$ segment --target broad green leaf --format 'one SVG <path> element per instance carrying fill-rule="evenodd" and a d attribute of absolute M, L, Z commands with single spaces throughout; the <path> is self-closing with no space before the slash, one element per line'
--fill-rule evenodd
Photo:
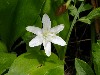
<path fill-rule="evenodd" d="M 8 53 L 0 52 L 0 75 L 5 71 L 7 70 L 5 69 L 9 69 L 9 68 L 13 62 L 16 57 L 16 55 L 14 54 Z"/>
<path fill-rule="evenodd" d="M 0 0 L 0 37 L 6 45 L 9 45 L 10 41 L 12 40 L 10 39 L 11 33 L 13 30 L 11 29 L 12 27 L 13 20 L 15 16 L 14 13 L 17 3 L 18 0 Z"/>
<path fill-rule="evenodd" d="M 77 21 L 85 22 L 83 23 L 91 24 L 91 22 L 88 18 L 84 17 L 82 17 Z"/>
<path fill-rule="evenodd" d="M 61 2 L 52 0 L 46 0 L 45 5 L 44 3 L 43 13 L 47 13 L 49 15 L 52 25 L 52 27 L 56 26 L 60 24 L 64 24 L 65 28 L 64 26 L 64 30 L 59 33 L 59 36 L 63 38 L 65 40 L 66 40 L 70 26 L 69 19 L 68 12 L 66 12 L 58 16 L 57 16 L 55 12 L 56 12 L 56 11 L 60 4 L 61 6 L 62 2 L 61 0 Z M 63 59 L 65 55 L 65 52 L 67 52 L 63 49 L 65 48 L 57 45 L 54 45 L 57 51 L 60 58 Z"/>
<path fill-rule="evenodd" d="M 15 22 L 14 30 L 15 28 L 15 33 L 14 31 L 12 36 L 14 37 L 13 40 L 17 40 L 15 39 L 19 37 L 26 31 L 26 26 L 35 25 L 35 22 L 38 20 L 40 12 L 41 12 L 41 9 L 44 2 L 44 0 L 23 0 L 25 1 L 21 0 L 18 2 L 18 5 L 16 9 L 16 15 L 17 15 L 14 24 Z M 39 26 L 38 24 L 37 26 Z"/>
<path fill-rule="evenodd" d="M 93 10 L 88 14 L 86 18 L 91 19 L 95 18 L 96 17 L 100 16 L 100 7 L 98 8 L 97 8 Z"/>
<path fill-rule="evenodd" d="M 0 52 L 8 52 L 7 49 L 6 45 L 1 41 L 0 42 Z"/>
<path fill-rule="evenodd" d="M 59 59 L 56 55 L 52 53 L 50 57 L 47 57 L 44 52 L 45 51 L 41 51 L 33 50 L 33 52 L 29 53 L 25 53 L 21 55 L 16 59 L 15 60 L 11 67 L 9 71 L 6 75 L 64 75 L 64 66 L 63 61 L 59 60 Z"/>
<path fill-rule="evenodd" d="M 15 40 L 22 35 L 23 35 L 23 34 L 26 30 L 25 31 L 26 26 L 30 25 L 34 25 L 39 16 L 40 12 L 41 14 L 41 9 L 43 4 L 45 0 L 23 0 L 25 1 L 21 0 L 16 1 L 18 0 L 11 0 L 13 1 L 9 0 L 8 2 L 5 0 L 1 0 L 0 5 L 2 8 L 2 10 L 0 7 L 0 29 L 1 27 L 0 32 L 0 36 L 1 36 L 3 41 L 7 44 L 8 47 L 11 47 Z M 8 7 L 7 5 L 8 3 Z"/>
<path fill-rule="evenodd" d="M 77 58 L 75 58 L 75 66 L 77 73 L 77 75 L 94 75 L 93 71 L 89 65 L 85 62 L 84 61 Z"/>
<path fill-rule="evenodd" d="M 100 40 L 98 40 L 97 43 L 93 43 L 92 45 L 92 49 L 93 51 L 92 50 L 93 58 L 94 67 L 96 75 L 100 75 Z"/>

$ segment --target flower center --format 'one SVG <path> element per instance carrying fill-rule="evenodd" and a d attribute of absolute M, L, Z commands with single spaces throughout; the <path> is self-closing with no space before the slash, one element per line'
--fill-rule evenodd
<path fill-rule="evenodd" d="M 48 37 L 50 34 L 50 32 L 49 31 L 45 31 L 44 33 L 43 31 L 43 36 L 45 40 L 47 36 Z"/>
<path fill-rule="evenodd" d="M 44 30 L 43 28 L 42 32 L 42 36 L 44 40 L 51 41 L 49 40 L 55 36 L 56 35 L 49 30 Z"/>

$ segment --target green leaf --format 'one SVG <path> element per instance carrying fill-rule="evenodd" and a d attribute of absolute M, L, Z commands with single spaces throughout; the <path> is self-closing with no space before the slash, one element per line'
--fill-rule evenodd
<path fill-rule="evenodd" d="M 0 75 L 5 71 L 7 70 L 5 69 L 8 69 L 11 65 L 16 57 L 16 55 L 14 54 L 8 53 L 0 52 Z"/>
<path fill-rule="evenodd" d="M 77 13 L 77 8 L 74 6 L 72 5 L 67 8 L 70 10 L 70 14 L 73 16 L 75 16 Z"/>
<path fill-rule="evenodd" d="M 100 7 L 98 8 L 97 8 L 91 11 L 87 16 L 88 19 L 92 19 L 98 16 L 100 16 Z"/>
<path fill-rule="evenodd" d="M 93 58 L 94 67 L 96 75 L 99 75 L 100 73 L 100 40 L 98 40 L 97 43 L 93 43 L 92 46 L 92 48 L 93 52 L 92 50 Z"/>
<path fill-rule="evenodd" d="M 50 57 L 47 57 L 44 52 L 45 51 L 41 51 L 33 50 L 33 52 L 29 53 L 25 53 L 21 55 L 16 59 L 15 60 L 11 67 L 9 71 L 6 75 L 29 75 L 27 74 L 32 75 L 64 75 L 64 66 L 63 61 L 59 60 L 59 59 L 56 55 L 52 53 Z"/>
<path fill-rule="evenodd" d="M 10 28 L 12 28 L 12 23 L 15 16 L 14 15 L 14 11 L 16 7 L 17 3 L 18 0 L 0 0 L 0 37 L 7 46 L 8 43 L 8 46 L 10 41 L 12 40 L 10 38 L 11 34 L 12 31 L 14 31 Z"/>
<path fill-rule="evenodd" d="M 82 17 L 77 21 L 85 22 L 83 23 L 91 24 L 91 22 L 88 18 L 84 17 Z"/>
<path fill-rule="evenodd" d="M 0 52 L 8 52 L 7 49 L 6 45 L 1 41 L 0 42 Z"/>
<path fill-rule="evenodd" d="M 75 66 L 77 73 L 77 75 L 94 75 L 93 71 L 89 65 L 85 62 L 84 61 L 77 58 L 75 58 Z"/>
<path fill-rule="evenodd" d="M 73 16 L 75 16 L 78 12 L 77 8 L 75 6 L 71 5 L 71 6 L 67 8 L 70 10 L 70 14 Z M 89 4 L 84 4 L 80 10 L 79 12 L 85 11 L 88 10 L 89 10 L 93 7 Z"/>
<path fill-rule="evenodd" d="M 84 4 L 83 9 L 82 7 L 81 12 L 84 11 L 89 10 L 93 7 L 89 4 Z"/>
<path fill-rule="evenodd" d="M 5 1 L 7 0 L 1 0 L 0 5 L 2 8 L 0 8 L 0 35 L 2 39 L 7 45 L 9 47 L 11 47 L 15 40 L 16 40 L 22 35 L 24 35 L 22 34 L 26 31 L 25 27 L 26 29 L 26 26 L 30 25 L 34 25 L 39 16 L 40 12 L 41 14 L 41 9 L 43 4 L 45 0 L 23 0 L 25 1 L 21 0 L 17 0 L 19 1 L 15 0 L 10 1 L 12 0 Z"/>

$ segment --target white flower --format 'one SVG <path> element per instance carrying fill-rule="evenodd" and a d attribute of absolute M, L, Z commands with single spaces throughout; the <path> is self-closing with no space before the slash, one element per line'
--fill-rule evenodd
<path fill-rule="evenodd" d="M 65 46 L 66 44 L 66 42 L 60 37 L 55 35 L 64 29 L 64 25 L 62 24 L 59 25 L 52 28 L 51 27 L 51 23 L 50 19 L 47 14 L 44 14 L 42 19 L 43 27 L 41 30 L 39 27 L 31 26 L 26 27 L 26 30 L 33 33 L 37 35 L 37 36 L 30 41 L 29 44 L 30 47 L 38 46 L 42 44 L 43 42 L 44 49 L 47 56 L 50 56 L 51 54 L 51 42 L 55 44 L 62 45 L 60 46 Z"/>

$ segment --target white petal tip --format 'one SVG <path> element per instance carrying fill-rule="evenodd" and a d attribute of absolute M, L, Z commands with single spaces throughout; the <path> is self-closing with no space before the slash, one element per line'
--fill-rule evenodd
<path fill-rule="evenodd" d="M 44 14 L 43 17 L 44 18 L 48 18 L 50 17 L 46 14 Z M 43 19 L 43 20 L 44 20 L 45 19 Z"/>
<path fill-rule="evenodd" d="M 30 31 L 32 26 L 27 26 L 26 29 L 28 31 Z"/>
<path fill-rule="evenodd" d="M 65 25 L 63 24 L 59 24 L 63 26 Z"/>
<path fill-rule="evenodd" d="M 34 45 L 32 45 L 29 43 L 30 48 L 31 47 L 34 47 Z"/>
<path fill-rule="evenodd" d="M 64 24 L 60 24 L 60 28 L 63 29 L 64 28 Z"/>
<path fill-rule="evenodd" d="M 51 54 L 51 52 L 45 52 L 45 54 L 49 57 Z"/>
<path fill-rule="evenodd" d="M 48 16 L 46 13 L 42 16 Z"/>
<path fill-rule="evenodd" d="M 61 46 L 66 46 L 67 44 L 66 43 L 62 43 Z"/>
<path fill-rule="evenodd" d="M 49 57 L 50 57 L 51 54 L 45 54 Z"/>
<path fill-rule="evenodd" d="M 30 27 L 26 27 L 27 32 L 29 28 Z"/>

